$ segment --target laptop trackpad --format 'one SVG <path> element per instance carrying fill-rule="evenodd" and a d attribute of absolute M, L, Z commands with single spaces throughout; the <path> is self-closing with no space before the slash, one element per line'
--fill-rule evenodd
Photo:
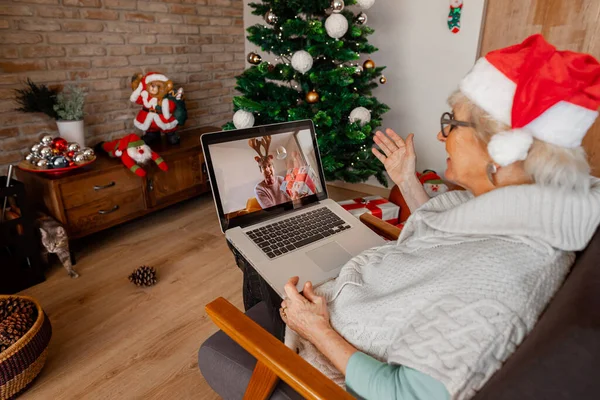
<path fill-rule="evenodd" d="M 342 266 L 353 257 L 336 242 L 332 242 L 306 253 L 308 257 L 320 267 L 323 271 L 329 271 Z"/>

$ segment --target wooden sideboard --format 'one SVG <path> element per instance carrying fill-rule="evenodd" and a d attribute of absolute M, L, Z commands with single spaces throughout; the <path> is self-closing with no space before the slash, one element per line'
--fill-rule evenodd
<path fill-rule="evenodd" d="M 98 154 L 95 162 L 88 166 L 64 175 L 54 176 L 37 173 L 32 173 L 17 169 L 17 178 L 25 184 L 28 195 L 38 206 L 65 226 L 71 239 L 79 238 L 94 233 L 206 192 L 210 190 L 199 137 L 204 133 L 218 131 L 217 127 L 205 127 L 180 131 L 181 141 L 180 145 L 169 145 L 164 141 L 151 146 L 165 161 L 169 167 L 168 171 L 162 171 L 152 162 L 143 167 L 147 173 L 146 177 L 139 177 L 127 169 L 119 159 L 110 158 L 105 154 Z"/>

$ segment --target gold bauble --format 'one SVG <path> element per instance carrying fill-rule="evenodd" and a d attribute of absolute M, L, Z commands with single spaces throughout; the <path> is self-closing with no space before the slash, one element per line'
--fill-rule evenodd
<path fill-rule="evenodd" d="M 381 84 L 385 84 L 387 81 L 386 77 L 385 76 L 381 76 L 379 80 Z"/>
<path fill-rule="evenodd" d="M 370 58 L 363 63 L 363 68 L 366 69 L 371 69 L 375 68 L 375 63 Z"/>
<path fill-rule="evenodd" d="M 250 52 L 247 57 L 247 61 L 251 64 L 256 65 L 260 64 L 262 60 L 261 56 L 253 52 Z"/>
<path fill-rule="evenodd" d="M 312 104 L 317 103 L 319 100 L 319 95 L 316 91 L 312 90 L 306 94 L 306 99 L 307 103 Z"/>

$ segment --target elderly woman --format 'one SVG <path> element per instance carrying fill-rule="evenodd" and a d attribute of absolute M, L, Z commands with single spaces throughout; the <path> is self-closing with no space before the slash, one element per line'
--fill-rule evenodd
<path fill-rule="evenodd" d="M 376 133 L 374 140 L 381 150 L 372 149 L 401 191 L 412 212 L 397 242 L 367 251 L 345 264 L 338 278 L 314 289 L 309 281 L 299 294 L 295 277 L 285 287 L 287 296 L 281 304 L 280 315 L 288 327 L 285 343 L 296 348 L 305 359 L 354 394 L 366 399 L 439 399 L 472 397 L 504 362 L 527 335 L 574 263 L 574 251 L 585 248 L 600 222 L 600 182 L 592 177 L 580 142 L 598 114 L 600 103 L 600 64 L 588 55 L 558 51 L 537 34 L 516 46 L 494 52 L 479 61 L 449 100 L 453 112 L 443 114 L 438 140 L 444 144 L 448 154 L 446 178 L 467 189 L 429 198 L 415 177 L 415 154 L 412 134 L 405 141 L 391 130 Z"/>

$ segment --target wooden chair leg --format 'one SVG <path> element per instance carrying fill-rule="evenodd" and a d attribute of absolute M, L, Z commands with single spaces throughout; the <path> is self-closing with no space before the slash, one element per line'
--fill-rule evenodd
<path fill-rule="evenodd" d="M 244 400 L 264 400 L 268 399 L 279 381 L 279 379 L 275 373 L 258 360 L 252 375 L 247 389 L 244 396 Z"/>

